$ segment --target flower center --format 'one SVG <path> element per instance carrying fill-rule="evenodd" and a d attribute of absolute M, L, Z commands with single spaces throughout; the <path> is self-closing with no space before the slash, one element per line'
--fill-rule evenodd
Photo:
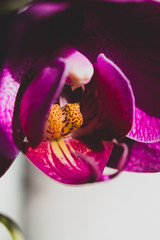
<path fill-rule="evenodd" d="M 80 104 L 78 103 L 72 103 L 74 104 L 69 103 L 67 104 L 61 108 L 60 107 L 58 104 L 52 104 L 49 111 L 46 122 L 45 128 L 45 132 L 44 136 L 45 140 L 51 140 L 59 138 L 65 136 L 69 134 L 80 127 L 83 123 L 83 117 L 80 111 Z"/>

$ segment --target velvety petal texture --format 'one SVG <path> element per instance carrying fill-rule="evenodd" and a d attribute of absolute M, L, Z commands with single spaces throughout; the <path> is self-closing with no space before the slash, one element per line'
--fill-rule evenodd
<path fill-rule="evenodd" d="M 46 174 L 57 181 L 62 182 L 68 184 L 81 184 L 83 183 L 99 181 L 105 166 L 112 150 L 113 144 L 112 142 L 105 142 L 102 152 L 95 152 L 88 148 L 86 145 L 79 141 L 69 137 L 58 140 L 60 141 L 44 142 L 40 143 L 37 148 L 33 149 L 30 146 L 26 152 L 26 156 L 41 170 Z M 87 160 L 84 159 L 87 155 Z"/>
<path fill-rule="evenodd" d="M 105 130 L 107 135 L 108 133 L 110 139 L 114 138 L 118 139 L 124 137 L 129 130 L 131 129 L 133 121 L 134 115 L 134 98 L 131 86 L 129 81 L 119 68 L 110 60 L 102 54 L 97 57 L 96 72 L 96 84 L 98 89 L 100 93 L 100 97 L 103 96 L 101 101 L 104 101 L 104 107 L 103 111 L 106 113 L 104 127 L 102 127 L 102 131 Z"/>
<path fill-rule="evenodd" d="M 71 7 L 71 4 L 66 1 L 61 2 L 59 1 L 54 2 L 48 1 L 42 1 L 40 2 L 34 3 L 25 8 L 20 10 L 18 15 L 13 23 L 13 27 L 10 38 L 11 39 L 9 47 L 9 55 L 16 58 L 20 56 L 24 58 L 28 56 L 31 57 L 40 57 L 50 55 L 54 51 L 66 45 L 70 45 L 72 46 L 79 37 L 79 33 L 81 30 L 82 20 L 83 16 L 82 15 L 80 6 L 75 5 Z"/>
<path fill-rule="evenodd" d="M 1 14 L 1 11 L 2 9 L 0 5 L 0 31 L 1 35 L 0 42 L 0 70 L 3 65 L 5 61 L 6 57 L 8 53 L 8 48 L 7 50 L 9 40 L 7 39 L 9 39 L 9 35 L 10 29 L 13 23 L 13 21 L 15 17 L 16 13 L 15 12 L 11 13 L 13 12 L 6 13 Z"/>
<path fill-rule="evenodd" d="M 65 69 L 64 63 L 57 61 L 51 66 L 42 67 L 42 68 L 31 83 L 25 92 L 22 98 L 20 108 L 20 121 L 23 131 L 29 142 L 32 147 L 36 147 L 43 139 L 44 131 L 44 122 L 48 111 L 51 104 L 55 102 L 59 96 L 65 83 L 66 78 Z"/>
<path fill-rule="evenodd" d="M 107 2 L 96 3 L 90 2 L 84 6 L 84 23 L 78 48 L 92 61 L 96 62 L 96 54 L 101 52 L 105 54 L 107 58 L 111 59 L 125 74 L 130 81 L 132 86 L 136 102 L 137 109 L 135 112 L 135 124 L 141 124 L 133 127 L 134 129 L 129 136 L 139 141 L 156 141 L 160 138 L 159 131 L 160 127 L 159 125 L 160 113 L 159 109 L 160 103 L 159 91 L 160 87 L 160 80 L 159 82 L 160 70 L 159 66 L 160 58 L 160 50 L 159 46 L 160 38 L 160 31 L 158 31 L 160 23 L 160 4 L 155 2 L 127 3 L 124 4 Z M 140 114 L 142 114 L 142 118 L 146 120 L 146 122 L 138 121 Z M 148 125 L 153 126 L 149 129 Z M 94 17 L 96 11 L 96 18 Z"/>

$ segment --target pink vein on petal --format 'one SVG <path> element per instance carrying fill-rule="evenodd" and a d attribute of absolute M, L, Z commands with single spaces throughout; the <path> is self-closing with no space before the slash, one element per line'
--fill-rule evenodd
<path fill-rule="evenodd" d="M 5 156 L 7 155 L 10 158 L 15 158 L 18 152 L 18 150 L 15 145 L 12 135 L 13 134 L 12 127 L 12 122 L 14 110 L 14 106 L 16 97 L 19 87 L 19 83 L 18 83 L 13 79 L 8 65 L 6 65 L 2 71 L 1 75 L 0 90 L 0 132 L 1 130 L 0 139 L 0 149 L 1 153 Z"/>
<path fill-rule="evenodd" d="M 144 112 L 140 109 L 136 107 L 135 110 L 135 117 L 132 129 L 131 130 L 127 135 L 128 137 L 137 141 L 144 142 L 153 142 L 160 141 L 160 119 L 151 116 Z"/>
<path fill-rule="evenodd" d="M 59 147 L 57 148 L 57 141 L 51 142 L 42 142 L 34 149 L 29 147 L 26 153 L 26 155 L 30 160 L 36 166 L 47 175 L 56 180 L 68 184 L 77 184 L 86 183 L 97 179 L 92 179 L 93 175 L 93 169 L 91 169 L 91 165 L 97 166 L 97 168 L 100 174 L 102 173 L 108 159 L 110 155 L 112 150 L 113 144 L 112 142 L 105 142 L 104 146 L 104 150 L 101 152 L 95 152 L 88 148 L 86 145 L 79 141 L 72 138 L 67 137 L 67 138 L 61 140 L 61 143 L 58 143 Z M 91 160 L 93 164 L 90 164 L 90 162 L 84 161 L 85 160 L 80 158 L 81 154 L 85 156 Z M 61 144 L 64 146 L 61 149 Z"/>

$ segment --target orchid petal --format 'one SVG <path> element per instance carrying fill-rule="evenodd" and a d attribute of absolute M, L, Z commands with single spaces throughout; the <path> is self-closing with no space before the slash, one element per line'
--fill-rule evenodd
<path fill-rule="evenodd" d="M 54 66 L 43 67 L 41 71 L 37 75 L 31 83 L 23 95 L 20 107 L 20 121 L 23 131 L 29 142 L 32 147 L 36 147 L 43 139 L 44 129 L 44 122 L 51 103 L 54 103 L 57 99 L 64 85 L 66 77 L 64 69 L 65 69 L 64 63 L 57 61 Z"/>
<path fill-rule="evenodd" d="M 157 118 L 149 115 L 145 113 L 145 112 L 138 108 L 135 108 L 135 117 L 133 126 L 131 130 L 128 134 L 127 136 L 132 139 L 135 140 L 142 142 L 155 142 L 160 141 L 160 118 Z"/>
<path fill-rule="evenodd" d="M 123 169 L 127 171 L 138 172 L 159 172 L 160 170 L 160 142 L 150 143 L 142 143 L 126 138 L 122 141 L 128 146 L 129 151 L 128 158 L 126 165 Z M 109 160 L 108 161 L 107 166 L 109 166 L 113 168 L 117 168 L 120 157 L 122 154 L 122 152 L 115 144 L 111 155 Z"/>
<path fill-rule="evenodd" d="M 125 168 L 125 170 L 129 171 L 138 172 L 159 172 L 160 170 L 160 142 L 150 143 L 142 143 L 134 142 L 131 148 L 129 157 L 128 162 Z"/>
<path fill-rule="evenodd" d="M 131 129 L 134 115 L 134 98 L 130 84 L 128 80 L 119 68 L 111 61 L 102 54 L 100 54 L 97 59 L 97 61 L 95 69 L 96 73 L 95 78 L 95 82 L 91 83 L 93 85 L 88 85 L 85 90 L 83 98 L 82 97 L 81 111 L 84 117 L 84 125 L 86 121 L 88 121 L 87 126 L 82 127 L 77 131 L 77 135 L 85 135 L 89 134 L 92 135 L 97 136 L 101 139 L 110 140 L 114 138 L 119 139 L 125 136 Z"/>
<path fill-rule="evenodd" d="M 112 150 L 113 144 L 112 142 L 104 142 L 103 152 L 95 152 L 90 149 L 83 143 L 77 140 L 68 137 L 60 140 L 49 142 L 41 142 L 36 149 L 29 147 L 26 152 L 26 156 L 30 159 L 32 163 L 36 165 L 39 169 L 52 178 L 60 182 L 68 184 L 78 184 L 90 182 L 97 181 L 101 175 L 103 170 L 110 155 Z M 81 155 L 87 156 L 90 161 L 85 161 Z"/>
<path fill-rule="evenodd" d="M 28 6 L 28 7 L 21 10 L 20 11 L 19 13 L 25 12 L 26 15 L 26 13 L 28 14 L 33 18 L 38 19 L 49 18 L 51 16 L 58 14 L 62 12 L 68 8 L 68 4 L 64 2 L 60 3 L 42 2 L 41 3 L 33 4 Z"/>
<path fill-rule="evenodd" d="M 81 12 L 77 6 L 73 7 L 69 3 L 65 2 L 60 2 L 40 2 L 34 3 L 25 8 L 20 10 L 18 15 L 14 22 L 11 34 L 10 50 L 9 53 L 12 57 L 28 57 L 26 56 L 39 57 L 46 56 L 56 51 L 60 48 L 66 45 L 73 45 L 73 42 L 78 38 L 82 23 L 82 16 Z"/>
<path fill-rule="evenodd" d="M 96 83 L 100 93 L 103 97 L 101 98 L 105 105 L 104 109 L 103 109 L 106 113 L 104 129 L 109 130 L 111 138 L 121 138 L 125 136 L 132 126 L 134 114 L 134 98 L 131 86 L 129 81 L 119 68 L 111 61 L 102 54 L 97 57 L 97 63 L 96 67 L 97 71 Z M 106 135 L 107 137 L 107 130 Z"/>
<path fill-rule="evenodd" d="M 16 82 L 11 73 L 10 68 L 7 64 L 3 69 L 1 73 L 0 86 L 0 138 L 0 176 L 3 175 L 8 168 L 16 157 L 19 151 L 15 145 L 15 143 L 13 137 L 12 121 L 14 112 L 14 107 L 17 91 L 18 93 L 19 84 L 20 83 Z"/>
<path fill-rule="evenodd" d="M 159 90 L 160 84 L 159 80 L 160 72 L 159 64 L 160 60 L 159 41 L 160 43 L 160 34 L 158 30 L 160 23 L 160 4 L 154 2 L 138 3 L 140 4 L 132 3 L 121 4 L 115 3 L 100 3 L 94 3 L 86 5 L 84 9 L 85 20 L 81 40 L 79 44 L 79 50 L 84 52 L 92 61 L 95 61 L 97 52 L 102 52 L 109 58 L 116 63 L 129 79 L 133 89 L 137 108 L 135 112 L 135 125 L 140 115 L 146 120 L 146 124 L 141 121 L 141 125 L 133 126 L 133 132 L 129 136 L 139 141 L 156 141 L 160 139 L 159 125 L 160 113 L 159 109 L 160 103 Z M 153 132 L 149 131 L 148 125 L 152 126 Z M 96 10 L 96 17 L 95 22 L 93 16 Z M 142 133 L 138 132 L 138 129 L 141 129 Z"/>

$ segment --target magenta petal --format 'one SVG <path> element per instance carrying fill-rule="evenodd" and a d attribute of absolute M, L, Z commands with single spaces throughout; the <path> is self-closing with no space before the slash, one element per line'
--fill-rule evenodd
<path fill-rule="evenodd" d="M 15 101 L 19 86 L 19 83 L 18 83 L 13 79 L 9 68 L 7 64 L 2 71 L 1 73 L 0 86 L 0 176 L 4 174 L 4 173 L 8 168 L 16 157 L 18 153 L 18 150 L 15 144 L 13 137 L 12 122 L 13 118 L 14 108 Z"/>
<path fill-rule="evenodd" d="M 152 143 L 142 143 L 134 142 L 131 148 L 131 150 L 128 162 L 125 168 L 125 170 L 129 171 L 138 172 L 159 172 L 160 170 L 160 142 Z"/>
<path fill-rule="evenodd" d="M 40 3 L 32 4 L 30 7 L 25 10 L 25 14 L 26 13 L 31 16 L 35 19 L 39 19 L 48 18 L 62 12 L 68 8 L 68 4 L 63 2 L 61 3 L 55 2 L 57 3 L 46 2 L 42 2 Z"/>
<path fill-rule="evenodd" d="M 127 136 L 132 139 L 143 142 L 153 142 L 160 141 L 160 119 L 149 115 L 140 109 L 136 107 L 135 112 L 135 118 L 133 126 L 131 130 Z"/>
<path fill-rule="evenodd" d="M 97 59 L 96 70 L 96 84 L 98 91 L 99 89 L 100 96 L 102 103 L 103 109 L 101 109 L 103 116 L 103 125 L 101 129 L 101 133 L 105 139 L 110 139 L 114 138 L 118 139 L 124 137 L 130 130 L 132 126 L 134 114 L 134 98 L 130 84 L 127 78 L 122 72 L 112 61 L 107 58 L 102 54 L 100 54 Z"/>
<path fill-rule="evenodd" d="M 124 170 L 134 172 L 160 172 L 160 142 L 150 143 L 142 143 L 126 138 L 122 141 L 128 146 L 129 152 L 127 163 L 124 169 Z M 119 161 L 121 154 L 122 156 L 122 151 L 115 144 L 111 155 L 107 164 L 107 166 L 109 166 L 113 168 L 117 168 Z"/>
<path fill-rule="evenodd" d="M 113 144 L 112 142 L 104 142 L 104 150 L 101 152 L 94 152 L 81 142 L 77 140 L 71 138 L 67 138 L 61 140 L 65 146 L 65 150 L 61 147 L 57 149 L 57 143 L 55 140 L 53 143 L 49 142 L 42 142 L 38 147 L 34 149 L 29 147 L 26 153 L 26 155 L 31 161 L 35 165 L 46 174 L 52 178 L 60 182 L 68 184 L 78 184 L 96 181 L 98 181 L 98 177 L 101 175 L 110 155 L 112 150 Z M 90 162 L 86 162 L 81 159 L 81 155 L 86 156 L 90 159 Z"/>
<path fill-rule="evenodd" d="M 44 122 L 45 118 L 48 111 L 51 103 L 55 101 L 58 97 L 63 87 L 65 82 L 65 78 L 64 65 L 62 62 L 58 62 L 53 66 L 44 67 L 35 78 L 31 83 L 23 95 L 20 107 L 20 121 L 23 131 L 32 147 L 35 147 L 43 140 Z"/>

